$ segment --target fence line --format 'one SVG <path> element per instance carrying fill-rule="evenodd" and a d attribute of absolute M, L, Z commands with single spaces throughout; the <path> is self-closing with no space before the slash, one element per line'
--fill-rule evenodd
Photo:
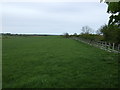
<path fill-rule="evenodd" d="M 110 43 L 101 41 L 97 41 L 89 40 L 81 38 L 76 37 L 72 37 L 72 39 L 83 42 L 84 43 L 86 43 L 92 46 L 94 46 L 107 51 L 109 52 L 120 53 L 120 44 L 116 45 L 115 43 Z"/>

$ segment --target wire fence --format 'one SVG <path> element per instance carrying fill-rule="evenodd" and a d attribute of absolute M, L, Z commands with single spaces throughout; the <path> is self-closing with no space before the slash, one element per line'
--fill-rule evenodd
<path fill-rule="evenodd" d="M 112 43 L 105 42 L 103 41 L 98 41 L 90 40 L 78 37 L 72 37 L 72 39 L 83 42 L 84 43 L 86 43 L 92 46 L 94 46 L 107 51 L 109 52 L 120 53 L 120 44 Z"/>

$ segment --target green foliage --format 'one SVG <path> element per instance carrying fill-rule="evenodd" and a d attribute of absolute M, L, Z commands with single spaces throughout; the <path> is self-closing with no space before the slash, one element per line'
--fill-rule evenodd
<path fill-rule="evenodd" d="M 108 6 L 108 8 L 107 12 L 112 14 L 110 17 L 109 24 L 118 24 L 120 27 L 120 1 L 118 2 L 107 2 Z"/>
<path fill-rule="evenodd" d="M 120 2 L 107 2 L 108 6 L 108 11 L 106 12 L 110 13 L 115 14 L 120 11 Z"/>
<path fill-rule="evenodd" d="M 44 36 L 24 37 L 20 36 L 20 37 L 16 36 L 9 39 L 3 39 L 3 53 L 2 58 L 3 58 L 2 62 L 3 68 L 2 70 L 3 74 L 2 76 L 3 80 L 2 85 L 3 83 L 3 88 L 117 88 L 118 82 L 118 75 L 117 58 L 115 54 L 107 52 L 80 42 L 75 41 L 75 40 L 63 38 L 58 36 Z"/>
<path fill-rule="evenodd" d="M 104 38 L 105 41 L 112 42 L 119 44 L 120 42 L 120 1 L 118 2 L 109 2 L 106 0 L 105 0 L 108 6 L 107 14 L 108 13 L 110 13 L 112 15 L 108 18 L 110 18 L 109 21 L 108 25 L 105 25 L 100 28 L 100 30 L 103 34 Z M 100 1 L 102 2 L 103 0 Z"/>
<path fill-rule="evenodd" d="M 104 40 L 109 42 L 120 43 L 120 28 L 116 25 L 105 25 L 100 28 L 100 29 L 103 34 L 104 38 Z"/>
<path fill-rule="evenodd" d="M 102 35 L 90 34 L 81 34 L 79 37 L 93 41 L 93 40 L 96 41 L 102 41 L 103 40 L 103 36 Z"/>

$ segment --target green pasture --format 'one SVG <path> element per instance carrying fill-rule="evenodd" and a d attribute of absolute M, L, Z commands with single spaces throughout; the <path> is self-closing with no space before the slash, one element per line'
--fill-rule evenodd
<path fill-rule="evenodd" d="M 71 39 L 65 38 L 58 36 L 31 36 L 26 37 L 20 36 L 10 36 L 12 37 L 3 38 L 2 47 L 2 75 L 3 73 L 2 80 L 3 88 L 114 88 L 118 87 L 118 65 L 117 54 L 110 53 L 83 43 Z"/>

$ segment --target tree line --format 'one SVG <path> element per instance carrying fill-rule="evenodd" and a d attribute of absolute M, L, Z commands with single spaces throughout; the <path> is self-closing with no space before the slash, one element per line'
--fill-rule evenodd
<path fill-rule="evenodd" d="M 88 26 L 86 26 L 82 27 L 81 31 L 83 32 L 79 34 L 75 33 L 73 35 L 69 35 L 69 33 L 65 33 L 64 35 L 66 38 L 71 37 L 79 37 L 91 40 L 104 41 L 112 43 L 120 44 L 120 1 L 118 2 L 107 2 L 107 0 L 106 1 L 105 3 L 108 5 L 107 13 L 110 13 L 111 15 L 109 18 L 109 20 L 108 24 L 106 24 L 100 27 L 96 32 L 96 34 L 93 34 L 92 29 Z"/>

